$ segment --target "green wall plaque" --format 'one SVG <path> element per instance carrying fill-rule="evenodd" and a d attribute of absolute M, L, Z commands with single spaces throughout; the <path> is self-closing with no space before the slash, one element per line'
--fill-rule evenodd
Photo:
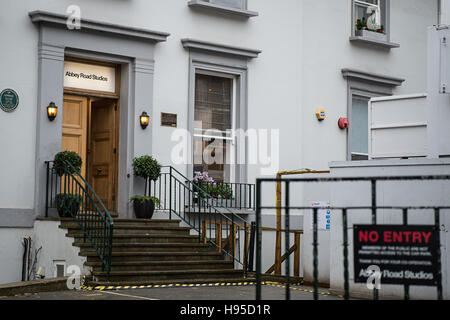
<path fill-rule="evenodd" d="M 17 107 L 19 103 L 19 97 L 17 93 L 12 89 L 4 89 L 0 94 L 0 107 L 3 111 L 8 112 L 13 112 Z"/>

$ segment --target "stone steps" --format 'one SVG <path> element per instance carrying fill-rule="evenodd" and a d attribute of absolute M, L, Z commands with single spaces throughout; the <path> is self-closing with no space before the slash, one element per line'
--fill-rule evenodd
<path fill-rule="evenodd" d="M 193 251 L 191 252 L 170 252 L 170 255 L 166 252 L 113 252 L 111 258 L 112 263 L 118 262 L 131 261 L 186 261 L 205 260 L 209 260 L 213 259 L 218 260 L 222 260 L 224 256 L 220 253 L 212 252 L 197 252 Z M 96 261 L 100 261 L 100 259 L 96 253 L 91 251 L 83 255 L 87 257 L 87 262 Z"/>
<path fill-rule="evenodd" d="M 228 278 L 218 277 L 220 278 L 198 279 L 172 279 L 160 280 L 128 281 L 93 281 L 89 282 L 89 285 L 94 287 L 98 286 L 107 288 L 109 286 L 113 286 L 117 287 L 120 286 L 125 288 L 128 286 L 133 289 L 138 288 L 144 288 L 148 285 L 164 285 L 177 286 L 197 284 L 205 284 L 208 286 L 218 286 L 230 284 L 254 284 L 256 280 L 255 277 L 250 277 L 244 278 L 240 277 Z"/>
<path fill-rule="evenodd" d="M 197 261 L 136 261 L 114 262 L 112 265 L 112 270 L 117 271 L 156 271 L 163 270 L 161 271 L 172 270 L 193 270 L 201 268 L 206 270 L 213 269 L 233 269 L 233 264 L 231 261 L 217 260 L 201 260 Z M 101 271 L 102 266 L 101 262 L 87 262 L 86 265 L 93 267 L 93 271 Z"/>
<path fill-rule="evenodd" d="M 94 271 L 93 274 L 94 281 L 108 281 L 117 282 L 121 281 L 126 282 L 149 281 L 174 280 L 199 279 L 236 278 L 244 275 L 242 270 L 228 269 L 207 270 L 203 269 L 195 269 L 193 270 L 177 270 L 155 271 L 111 271 L 107 279 L 107 273 L 103 271 Z"/>
<path fill-rule="evenodd" d="M 175 252 L 209 252 L 213 250 L 210 245 L 199 243 L 113 243 L 112 250 L 113 253 L 118 252 L 133 252 L 137 251 L 142 252 L 168 252 L 166 253 Z M 92 246 L 89 242 L 83 243 L 74 242 L 73 245 L 81 248 L 80 254 L 85 255 L 89 252 L 95 252 Z"/>
<path fill-rule="evenodd" d="M 179 226 L 181 220 L 172 220 L 124 219 L 114 218 L 113 243 L 111 261 L 111 271 L 108 279 L 106 272 L 102 271 L 102 262 L 89 241 L 84 241 L 84 235 L 77 223 L 71 219 L 61 219 L 60 228 L 67 230 L 66 236 L 74 238 L 73 245 L 80 248 L 79 255 L 87 258 L 85 265 L 92 268 L 92 274 L 87 280 L 88 284 L 100 284 L 117 285 L 121 284 L 182 283 L 227 281 L 231 279 L 238 281 L 244 281 L 242 270 L 234 270 L 234 261 L 226 260 L 223 253 L 218 253 L 212 245 L 200 243 L 198 235 L 190 235 L 191 228 Z M 104 227 L 98 224 L 97 228 L 101 234 Z"/>
<path fill-rule="evenodd" d="M 143 226 L 152 227 L 178 227 L 181 220 L 170 220 L 160 219 L 156 220 L 146 219 L 114 219 L 114 227 L 124 228 L 127 227 L 145 227 Z M 67 220 L 65 218 L 61 222 L 60 228 L 71 229 L 79 229 L 78 223 L 72 219 Z"/>
<path fill-rule="evenodd" d="M 135 225 L 120 225 L 114 225 L 114 229 L 113 233 L 118 235 L 135 234 L 153 234 L 176 235 L 189 235 L 191 228 L 187 227 L 175 227 L 157 226 Z M 70 235 L 80 233 L 78 234 L 82 234 L 81 228 L 77 225 L 70 225 L 62 229 L 68 229 Z M 101 233 L 105 227 L 97 227 L 93 226 L 89 228 L 94 231 L 97 230 Z"/>
<path fill-rule="evenodd" d="M 178 235 L 156 234 L 122 234 L 118 235 L 113 233 L 113 243 L 199 243 L 199 237 L 194 235 Z M 83 242 L 84 234 L 80 231 L 78 232 L 70 232 L 66 234 L 69 237 L 73 237 L 75 240 L 75 242 Z"/>

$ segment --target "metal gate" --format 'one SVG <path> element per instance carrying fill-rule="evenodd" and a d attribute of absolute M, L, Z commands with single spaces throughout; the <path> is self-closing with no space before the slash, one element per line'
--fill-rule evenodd
<path fill-rule="evenodd" d="M 370 182 L 371 205 L 367 206 L 339 207 L 326 207 L 336 214 L 340 213 L 342 218 L 342 229 L 343 241 L 342 245 L 343 263 L 344 299 L 350 299 L 349 256 L 348 225 L 348 217 L 355 210 L 371 210 L 371 227 L 384 229 L 388 225 L 377 224 L 377 211 L 381 209 L 388 209 L 397 211 L 402 213 L 402 224 L 391 226 L 401 228 L 414 227 L 418 225 L 408 224 L 408 213 L 412 210 L 432 210 L 434 214 L 434 224 L 427 226 L 422 226 L 434 231 L 435 237 L 434 242 L 436 261 L 433 265 L 435 276 L 433 284 L 436 288 L 438 301 L 443 299 L 442 284 L 441 253 L 440 237 L 441 233 L 440 222 L 441 211 L 450 207 L 446 206 L 377 206 L 377 182 L 386 181 L 399 181 L 406 183 L 414 181 L 450 180 L 450 176 L 400 176 L 396 177 L 315 178 L 277 179 L 257 179 L 256 188 L 256 300 L 261 300 L 261 271 L 262 265 L 261 252 L 262 236 L 261 215 L 264 210 L 276 210 L 277 206 L 263 206 L 261 191 L 263 186 L 273 185 L 280 181 L 284 187 L 284 203 L 281 208 L 284 213 L 285 230 L 289 233 L 290 223 L 290 212 L 294 210 L 307 210 L 312 211 L 313 227 L 313 241 L 312 245 L 313 255 L 313 289 L 314 300 L 318 300 L 319 296 L 318 241 L 318 211 L 326 208 L 303 206 L 291 206 L 292 196 L 289 189 L 295 184 L 350 182 Z M 286 281 L 285 299 L 290 300 L 290 268 L 289 253 L 286 252 L 285 273 Z M 404 279 L 400 281 L 404 289 L 404 299 L 408 300 L 410 296 L 410 283 Z M 379 299 L 379 288 L 373 287 L 373 300 Z M 290 238 L 285 236 L 285 245 L 286 251 L 290 248 Z"/>

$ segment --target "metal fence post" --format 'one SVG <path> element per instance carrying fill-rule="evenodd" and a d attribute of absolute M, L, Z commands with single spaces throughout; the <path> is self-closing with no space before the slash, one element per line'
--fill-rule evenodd
<path fill-rule="evenodd" d="M 318 218 L 317 220 L 318 209 L 314 207 L 313 212 L 313 286 L 314 290 L 313 297 L 314 295 L 314 300 L 318 300 Z"/>
<path fill-rule="evenodd" d="M 290 300 L 290 240 L 289 242 L 290 238 L 289 232 L 290 226 L 289 208 L 290 204 L 289 195 L 289 181 L 286 181 L 285 184 L 285 242 L 286 260 L 285 264 L 286 280 L 286 285 L 285 298 L 286 300 Z"/>
<path fill-rule="evenodd" d="M 441 255 L 440 228 L 440 209 L 436 207 L 434 211 L 435 215 L 435 226 L 437 233 L 437 263 L 439 267 L 437 281 L 437 296 L 438 300 L 443 300 L 442 283 L 442 273 L 441 268 L 442 270 L 441 259 Z"/>
<path fill-rule="evenodd" d="M 261 228 L 261 220 L 260 222 L 261 216 L 261 181 L 257 180 L 256 189 L 256 246 L 256 300 L 261 300 L 261 239 L 262 235 Z"/>
<path fill-rule="evenodd" d="M 408 211 L 405 207 L 402 211 L 403 219 L 403 225 L 407 226 L 408 224 Z M 409 290 L 410 289 L 409 285 L 405 284 L 404 287 L 404 300 L 408 300 L 410 299 L 410 295 Z"/>
<path fill-rule="evenodd" d="M 371 205 L 372 213 L 372 224 L 375 225 L 377 224 L 377 220 L 376 197 L 377 199 L 376 190 L 376 180 L 377 179 L 373 178 L 371 180 L 371 191 L 372 201 Z M 379 290 L 375 287 L 374 286 L 373 293 L 373 298 L 374 300 L 378 300 L 379 298 Z"/>
<path fill-rule="evenodd" d="M 349 292 L 349 280 L 348 259 L 348 245 L 347 214 L 347 209 L 343 209 L 342 211 L 343 227 L 343 242 L 344 250 L 343 248 L 344 260 L 344 299 L 348 301 L 350 297 Z"/>
<path fill-rule="evenodd" d="M 172 168 L 170 165 L 169 172 L 170 172 L 169 175 L 169 218 L 171 221 L 172 207 Z"/>

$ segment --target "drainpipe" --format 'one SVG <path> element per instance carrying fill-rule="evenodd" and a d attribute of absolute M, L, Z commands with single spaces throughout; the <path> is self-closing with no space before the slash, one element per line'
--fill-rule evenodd
<path fill-rule="evenodd" d="M 442 21 L 442 0 L 438 0 L 438 12 L 437 12 L 438 14 L 437 21 L 438 19 L 437 24 L 438 26 L 441 25 Z"/>

